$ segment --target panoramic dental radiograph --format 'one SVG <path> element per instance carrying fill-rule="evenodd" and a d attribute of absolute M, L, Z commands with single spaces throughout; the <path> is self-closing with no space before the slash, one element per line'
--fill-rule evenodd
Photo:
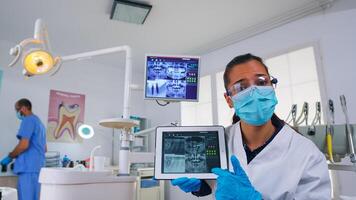
<path fill-rule="evenodd" d="M 186 161 L 185 163 L 186 171 L 193 172 L 205 171 L 207 166 L 206 165 L 205 142 L 203 137 L 193 137 L 187 139 L 185 145 L 185 153 Z"/>

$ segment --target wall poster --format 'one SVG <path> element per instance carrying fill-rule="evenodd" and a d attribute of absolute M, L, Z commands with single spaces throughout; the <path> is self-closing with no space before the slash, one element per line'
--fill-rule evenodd
<path fill-rule="evenodd" d="M 80 143 L 83 141 L 77 132 L 78 127 L 84 122 L 85 100 L 85 95 L 66 92 L 54 90 L 50 90 L 49 108 L 48 117 L 47 136 L 48 142 Z"/>

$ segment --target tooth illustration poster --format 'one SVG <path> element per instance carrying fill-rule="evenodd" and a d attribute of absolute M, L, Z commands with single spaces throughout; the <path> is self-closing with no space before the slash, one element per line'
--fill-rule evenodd
<path fill-rule="evenodd" d="M 81 143 L 82 139 L 77 132 L 78 127 L 84 122 L 85 100 L 85 95 L 66 92 L 54 90 L 50 90 L 49 110 L 48 117 L 47 136 L 49 142 L 77 143 Z"/>

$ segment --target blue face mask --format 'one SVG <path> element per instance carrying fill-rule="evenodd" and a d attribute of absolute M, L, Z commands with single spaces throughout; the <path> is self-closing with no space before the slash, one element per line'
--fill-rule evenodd
<path fill-rule="evenodd" d="M 24 117 L 20 112 L 19 110 L 17 113 L 16 111 L 16 115 L 19 120 L 23 120 L 24 118 Z"/>
<path fill-rule="evenodd" d="M 252 86 L 233 96 L 232 98 L 234 105 L 235 113 L 240 119 L 248 124 L 258 126 L 265 124 L 272 116 L 274 112 L 276 104 L 278 103 L 274 90 L 273 86 Z"/>

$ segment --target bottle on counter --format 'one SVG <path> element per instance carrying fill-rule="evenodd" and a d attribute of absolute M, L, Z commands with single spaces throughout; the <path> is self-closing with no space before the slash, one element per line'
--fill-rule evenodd
<path fill-rule="evenodd" d="M 81 160 L 83 161 L 80 161 L 80 165 L 81 164 L 85 167 L 87 167 L 87 164 L 85 160 Z"/>
<path fill-rule="evenodd" d="M 70 162 L 70 160 L 67 155 L 65 155 L 62 160 L 62 167 L 68 167 L 68 165 Z"/>
<path fill-rule="evenodd" d="M 69 166 L 69 168 L 73 168 L 74 166 L 74 162 L 72 161 L 70 161 Z"/>
<path fill-rule="evenodd" d="M 7 165 L 1 165 L 1 171 L 2 173 L 6 173 L 7 171 Z"/>

